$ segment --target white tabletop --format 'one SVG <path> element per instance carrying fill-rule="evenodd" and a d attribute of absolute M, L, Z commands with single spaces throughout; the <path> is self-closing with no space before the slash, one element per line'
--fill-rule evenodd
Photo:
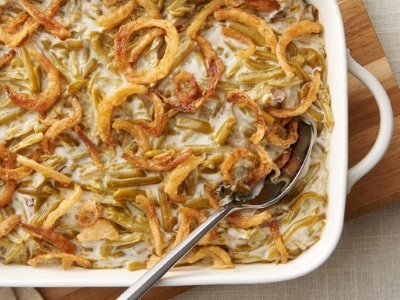
<path fill-rule="evenodd" d="M 387 207 L 345 224 L 342 238 L 336 250 L 326 263 L 312 273 L 301 278 L 285 282 L 271 284 L 230 286 L 199 286 L 173 298 L 174 300 L 187 299 L 229 300 L 242 299 L 295 299 L 328 299 L 371 300 L 380 299 L 385 300 L 400 299 L 400 224 L 399 220 L 400 212 L 400 202 Z M 398 84 L 400 81 L 400 0 L 363 0 L 396 77 Z"/>

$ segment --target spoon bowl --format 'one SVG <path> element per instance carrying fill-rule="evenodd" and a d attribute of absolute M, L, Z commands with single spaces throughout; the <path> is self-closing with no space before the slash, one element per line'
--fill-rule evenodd
<path fill-rule="evenodd" d="M 194 230 L 180 243 L 168 253 L 156 264 L 150 269 L 122 294 L 117 300 L 134 300 L 139 299 L 172 267 L 188 252 L 195 246 L 197 242 L 215 226 L 220 221 L 229 214 L 234 211 L 247 208 L 256 209 L 266 208 L 278 202 L 290 191 L 297 181 L 303 170 L 312 149 L 314 133 L 312 124 L 306 123 L 300 120 L 298 128 L 299 139 L 295 144 L 291 146 L 292 151 L 288 162 L 282 170 L 278 182 L 272 182 L 269 176 L 267 177 L 253 188 L 249 194 L 243 194 L 236 192 L 231 193 L 221 200 L 222 206 L 214 212 L 202 223 Z"/>

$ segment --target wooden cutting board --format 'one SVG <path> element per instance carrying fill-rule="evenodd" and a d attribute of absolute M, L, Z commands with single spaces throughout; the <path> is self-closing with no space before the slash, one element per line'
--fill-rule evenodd
<path fill-rule="evenodd" d="M 400 180 L 400 157 L 399 153 L 400 145 L 400 91 L 384 53 L 361 0 L 338 0 L 342 11 L 346 30 L 347 46 L 350 50 L 353 57 L 362 65 L 372 72 L 384 86 L 392 102 L 395 120 L 395 128 L 392 143 L 387 153 L 383 159 L 373 170 L 354 186 L 351 192 L 348 196 L 346 208 L 346 220 L 350 220 L 384 206 L 400 199 L 400 188 L 397 184 Z M 379 116 L 376 104 L 370 92 L 353 77 L 349 75 L 349 109 L 350 119 L 349 130 L 350 166 L 354 165 L 366 154 L 373 144 L 379 128 Z M 40 288 L 39 291 L 43 296 L 45 300 L 90 300 L 94 299 L 101 300 L 115 299 L 125 288 Z M 179 294 L 191 288 L 187 287 L 155 287 L 142 299 L 167 299 Z"/>

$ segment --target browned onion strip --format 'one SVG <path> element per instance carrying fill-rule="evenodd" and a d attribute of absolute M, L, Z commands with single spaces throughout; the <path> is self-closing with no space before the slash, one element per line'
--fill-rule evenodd
<path fill-rule="evenodd" d="M 282 119 L 272 125 L 266 133 L 266 137 L 269 143 L 285 148 L 289 147 L 289 146 L 297 141 L 298 137 L 298 120 L 294 118 L 292 119 Z"/>
<path fill-rule="evenodd" d="M 257 122 L 257 129 L 255 133 L 250 137 L 250 142 L 254 144 L 258 144 L 264 136 L 266 130 L 266 126 L 262 111 L 259 105 L 254 101 L 245 93 L 240 90 L 232 90 L 227 93 L 226 96 L 227 101 L 235 103 L 242 103 L 248 107 L 252 112 Z"/>
<path fill-rule="evenodd" d="M 27 232 L 37 237 L 38 237 L 51 244 L 58 248 L 60 251 L 71 254 L 75 252 L 76 248 L 75 244 L 73 244 L 70 240 L 60 233 L 52 229 L 45 229 L 27 224 L 22 224 L 22 229 Z"/>
<path fill-rule="evenodd" d="M 101 168 L 102 166 L 102 164 L 100 160 L 100 155 L 96 147 L 93 143 L 87 136 L 80 126 L 75 126 L 74 130 L 75 130 L 79 137 L 86 146 L 88 148 L 90 155 L 97 167 Z"/>
<path fill-rule="evenodd" d="M 16 180 L 12 179 L 7 179 L 9 180 L 5 180 L 5 184 L 3 190 L 1 191 L 0 198 L 0 208 L 2 208 L 6 206 L 11 202 L 12 198 L 17 186 L 17 184 Z M 14 155 L 2 144 L 0 144 L 0 161 L 3 167 L 9 169 L 14 169 L 16 164 Z"/>
<path fill-rule="evenodd" d="M 148 97 L 148 98 L 153 105 L 154 113 L 154 120 L 151 122 L 146 121 L 142 120 L 137 121 L 137 123 L 142 129 L 146 134 L 153 136 L 157 136 L 161 134 L 164 129 L 166 122 L 166 118 L 164 105 L 162 101 L 158 95 L 152 92 L 149 92 Z"/>
<path fill-rule="evenodd" d="M 21 215 L 16 215 L 16 214 L 8 217 L 4 220 L 0 222 L 0 238 L 6 235 L 10 232 L 19 224 L 21 219 Z"/>
<path fill-rule="evenodd" d="M 295 108 L 285 108 L 271 107 L 265 108 L 267 112 L 274 117 L 279 118 L 286 118 L 295 117 L 300 115 L 306 112 L 313 102 L 317 99 L 317 95 L 321 80 L 321 75 L 319 71 L 315 72 L 314 77 L 310 83 L 309 89 L 307 94 L 304 98 L 300 100 L 300 104 Z"/>
<path fill-rule="evenodd" d="M 7 33 L 11 34 L 17 29 L 20 24 L 24 22 L 24 21 L 30 17 L 30 15 L 29 14 L 25 12 L 21 12 L 8 24 L 7 29 Z"/>
<path fill-rule="evenodd" d="M 179 202 L 183 202 L 186 198 L 182 195 L 178 194 L 178 188 L 181 183 L 185 180 L 189 173 L 196 169 L 204 160 L 204 158 L 192 155 L 187 158 L 180 164 L 174 169 L 168 173 L 165 183 L 164 192 L 168 195 L 169 199 Z"/>
<path fill-rule="evenodd" d="M 124 130 L 131 134 L 136 140 L 139 148 L 139 153 L 144 154 L 148 151 L 152 149 L 152 147 L 148 139 L 148 137 L 144 132 L 139 125 L 136 124 L 129 121 L 123 120 L 117 120 L 113 123 L 112 127 L 117 130 Z"/>
<path fill-rule="evenodd" d="M 136 200 L 140 205 L 145 213 L 148 220 L 151 234 L 153 238 L 154 246 L 156 255 L 161 256 L 163 251 L 164 243 L 163 236 L 162 236 L 160 223 L 156 212 L 154 200 L 148 198 L 142 195 L 137 195 Z"/>
<path fill-rule="evenodd" d="M 233 183 L 233 178 L 230 172 L 230 171 L 233 167 L 239 160 L 241 158 L 247 157 L 250 151 L 246 148 L 238 148 L 233 152 L 228 155 L 221 165 L 221 173 L 223 177 L 224 181 L 228 182 L 229 183 Z"/>
<path fill-rule="evenodd" d="M 136 44 L 132 49 L 130 53 L 129 62 L 129 63 L 134 64 L 135 64 L 146 47 L 157 37 L 163 34 L 165 34 L 165 30 L 161 28 L 155 28 L 151 30 L 146 34 L 140 37 Z"/>
<path fill-rule="evenodd" d="M 276 0 L 244 0 L 245 3 L 250 7 L 257 10 L 262 11 L 270 12 L 276 10 L 280 9 L 280 5 L 278 1 Z"/>
<path fill-rule="evenodd" d="M 102 15 L 100 16 L 95 20 L 96 24 L 106 29 L 109 29 L 121 23 L 124 19 L 128 18 L 132 11 L 136 8 L 137 4 L 138 3 L 134 0 L 129 0 L 114 11 L 106 15 Z"/>
<path fill-rule="evenodd" d="M 298 22 L 297 22 L 292 25 L 285 30 L 280 37 L 278 42 L 276 46 L 276 55 L 282 69 L 285 73 L 287 77 L 294 77 L 294 72 L 291 67 L 288 63 L 286 57 L 286 49 L 287 45 L 291 42 L 294 37 L 300 36 L 305 34 L 316 33 L 320 33 L 323 29 L 322 24 L 308 20 L 303 20 Z"/>
<path fill-rule="evenodd" d="M 17 47 L 27 36 L 35 31 L 40 27 L 41 23 L 36 21 L 32 17 L 28 17 L 20 30 L 12 34 L 8 32 L 3 32 L 0 26 L 0 40 L 4 42 L 8 47 Z M 53 0 L 49 6 L 45 9 L 44 15 L 50 18 L 57 12 L 61 4 L 65 0 Z"/>
<path fill-rule="evenodd" d="M 91 261 L 87 259 L 80 256 L 75 255 L 66 253 L 46 253 L 48 254 L 44 254 L 36 256 L 35 257 L 28 260 L 28 264 L 31 266 L 36 266 L 41 263 L 50 260 L 57 258 L 55 259 L 60 259 L 63 269 L 66 270 L 70 269 L 74 263 L 79 266 L 85 268 L 90 268 L 92 265 Z"/>
<path fill-rule="evenodd" d="M 250 47 L 246 49 L 240 50 L 237 51 L 236 54 L 238 58 L 247 58 L 255 53 L 256 50 L 256 46 L 253 40 L 249 37 L 243 34 L 238 31 L 228 27 L 222 27 L 222 32 L 225 36 L 230 37 L 236 39 L 241 42 L 244 43 L 248 44 Z"/>
<path fill-rule="evenodd" d="M 0 178 L 4 180 L 18 180 L 26 177 L 31 174 L 33 170 L 30 168 L 26 166 L 19 166 L 21 167 L 13 168 L 6 168 L 0 167 Z M 41 153 L 41 149 L 40 151 L 39 149 L 34 152 L 33 156 L 33 160 L 37 161 L 38 160 L 39 160 Z M 0 151 L 0 155 L 4 155 L 2 151 Z"/>
<path fill-rule="evenodd" d="M 122 157 L 136 165 L 138 167 L 150 171 L 171 171 L 192 155 L 192 151 L 189 149 L 185 149 L 180 152 L 176 154 L 171 153 L 171 150 L 153 157 L 152 159 L 147 158 L 134 155 L 134 154 L 126 152 L 122 154 Z"/>
<path fill-rule="evenodd" d="M 197 222 L 199 224 L 205 221 L 207 217 L 204 213 L 197 209 L 186 207 L 182 207 L 179 209 L 179 213 L 181 216 L 181 220 L 178 231 L 176 235 L 176 238 L 171 248 L 172 249 L 184 239 L 190 232 L 190 223 L 194 218 Z M 199 240 L 198 245 L 207 245 L 215 239 L 216 235 L 216 228 L 212 228 L 202 239 Z"/>
<path fill-rule="evenodd" d="M 243 23 L 256 29 L 264 38 L 266 44 L 270 49 L 272 53 L 275 53 L 277 42 L 275 35 L 272 29 L 266 24 L 264 20 L 252 14 L 250 14 L 240 9 L 234 8 L 229 9 L 222 9 L 214 12 L 214 16 L 218 21 L 225 20 L 231 20 Z"/>
<path fill-rule="evenodd" d="M 236 7 L 240 4 L 233 0 L 213 0 L 202 8 L 202 10 L 198 13 L 196 15 L 195 19 L 190 22 L 190 26 L 186 29 L 186 35 L 192 38 L 194 40 L 196 36 L 201 27 L 204 25 L 207 18 L 210 15 L 215 11 L 224 6 L 229 6 Z"/>
<path fill-rule="evenodd" d="M 43 55 L 36 51 L 32 49 L 28 49 L 29 54 L 38 61 L 46 73 L 48 77 L 48 81 L 46 89 L 39 93 L 31 96 L 30 97 L 22 94 L 17 93 L 11 86 L 12 85 L 6 84 L 4 87 L 10 99 L 18 105 L 28 110 L 40 113 L 44 113 L 51 109 L 55 103 L 61 96 L 61 83 L 59 71 L 57 69 L 52 63 L 52 62 Z"/>
<path fill-rule="evenodd" d="M 40 173 L 49 178 L 52 178 L 56 180 L 65 186 L 68 186 L 72 181 L 72 179 L 65 175 L 61 173 L 56 171 L 49 167 L 39 163 L 34 160 L 21 155 L 17 155 L 17 159 L 16 157 L 17 162 L 24 166 L 26 166 Z"/>
<path fill-rule="evenodd" d="M 57 136 L 67 129 L 72 128 L 78 125 L 81 121 L 83 113 L 82 108 L 77 98 L 73 97 L 71 101 L 73 111 L 70 117 L 67 117 L 60 120 L 56 120 L 47 130 L 42 141 L 42 147 L 45 153 L 53 153 L 54 149 L 54 142 Z"/>
<path fill-rule="evenodd" d="M 13 50 L 11 50 L 5 53 L 1 56 L 0 57 L 0 68 L 4 65 L 10 62 L 15 56 L 16 52 Z"/>
<path fill-rule="evenodd" d="M 180 103 L 188 104 L 195 100 L 199 94 L 200 90 L 199 86 L 193 74 L 185 71 L 180 71 L 182 72 L 178 73 L 174 80 L 174 93 Z"/>
<path fill-rule="evenodd" d="M 124 75 L 128 81 L 141 84 L 153 83 L 165 77 L 169 72 L 173 64 L 175 56 L 177 53 L 179 42 L 179 35 L 174 25 L 168 21 L 163 19 L 155 19 L 143 17 L 121 26 L 115 35 L 115 58 L 119 69 Z M 131 35 L 138 30 L 146 28 L 153 28 L 151 27 L 163 28 L 166 32 L 165 39 L 166 47 L 164 55 L 156 66 L 152 69 L 140 70 L 135 70 L 131 65 L 127 58 L 127 52 Z"/>
<path fill-rule="evenodd" d="M 145 86 L 132 83 L 128 83 L 123 85 L 109 93 L 105 95 L 98 105 L 97 109 L 98 113 L 97 119 L 97 123 L 100 139 L 104 142 L 109 146 L 115 146 L 116 143 L 110 132 L 112 114 L 114 107 L 121 105 L 124 100 L 129 96 L 135 94 L 146 94 L 148 90 Z"/>
<path fill-rule="evenodd" d="M 259 163 L 257 167 L 247 176 L 244 178 L 243 182 L 248 185 L 250 186 L 260 181 L 261 180 L 272 171 L 272 165 L 273 163 L 271 158 L 267 151 L 262 147 L 258 145 L 257 146 L 257 152 L 259 156 Z"/>
<path fill-rule="evenodd" d="M 194 263 L 206 257 L 211 257 L 213 260 L 213 268 L 218 269 L 222 269 L 233 268 L 234 266 L 230 256 L 225 250 L 220 247 L 216 246 L 203 246 L 192 255 L 188 255 L 187 261 L 190 263 Z"/>
<path fill-rule="evenodd" d="M 190 94 L 186 94 L 190 97 L 178 99 L 180 101 L 173 101 L 165 97 L 161 96 L 163 102 L 179 111 L 184 112 L 193 112 L 200 108 L 203 104 L 215 91 L 218 84 L 219 80 L 223 73 L 225 69 L 224 65 L 222 61 L 213 49 L 209 42 L 204 38 L 198 34 L 195 38 L 202 52 L 205 57 L 207 65 L 207 72 L 209 77 L 207 87 L 202 93 L 201 97 L 196 99 L 192 98 Z"/>
<path fill-rule="evenodd" d="M 70 37 L 71 37 L 71 33 L 62 25 L 53 19 L 49 17 L 45 14 L 41 12 L 32 4 L 27 0 L 19 0 L 20 3 L 24 10 L 34 19 L 38 22 L 40 23 L 48 30 L 53 34 L 59 38 L 59 39 L 64 40 Z"/>
<path fill-rule="evenodd" d="M 279 225 L 276 219 L 272 218 L 270 222 L 267 224 L 269 224 L 269 228 L 273 237 L 276 246 L 281 256 L 281 262 L 283 263 L 287 263 L 289 255 L 282 239 L 282 236 L 279 229 Z"/>

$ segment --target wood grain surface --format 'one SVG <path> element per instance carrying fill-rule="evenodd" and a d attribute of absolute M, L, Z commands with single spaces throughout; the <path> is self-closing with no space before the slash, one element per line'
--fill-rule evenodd
<path fill-rule="evenodd" d="M 346 212 L 346 220 L 352 219 L 400 199 L 400 189 L 397 183 L 400 179 L 400 168 L 395 166 L 400 163 L 400 91 L 384 53 L 361 0 L 338 0 L 341 8 L 345 25 L 347 46 L 350 50 L 352 55 L 359 63 L 367 68 L 384 86 L 392 102 L 395 121 L 395 128 L 391 146 L 381 162 L 367 175 L 354 186 L 347 199 Z M 350 74 L 349 79 L 349 112 L 350 116 L 349 133 L 349 162 L 351 166 L 364 157 L 375 141 L 379 126 L 379 116 L 376 104 L 370 92 Z M 70 300 L 74 299 L 85 300 L 104 300 L 115 299 L 126 289 L 117 287 L 109 288 L 38 288 L 45 300 Z M 191 288 L 189 285 L 185 287 L 155 287 L 142 299 L 168 299 Z"/>

